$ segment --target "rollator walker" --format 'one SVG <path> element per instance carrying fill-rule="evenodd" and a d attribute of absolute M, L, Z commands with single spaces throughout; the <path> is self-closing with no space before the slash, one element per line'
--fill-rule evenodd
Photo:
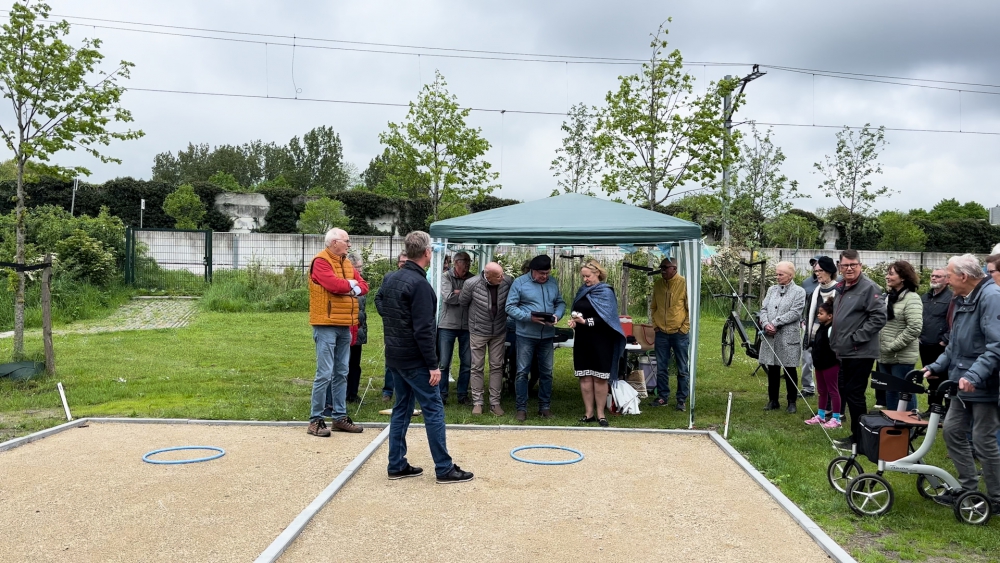
<path fill-rule="evenodd" d="M 992 516 L 992 505 L 987 495 L 978 491 L 967 491 L 958 496 L 952 505 L 948 493 L 963 489 L 956 478 L 940 467 L 924 464 L 923 459 L 932 448 L 940 425 L 946 411 L 946 402 L 957 393 L 957 382 L 944 381 L 935 392 L 929 394 L 930 417 L 923 421 L 918 412 L 905 410 L 912 395 L 928 393 L 922 384 L 923 372 L 915 369 L 901 379 L 882 373 L 873 373 L 871 381 L 872 388 L 901 393 L 897 410 L 883 410 L 876 414 L 863 415 L 859 420 L 861 429 L 850 455 L 837 457 L 828 465 L 828 480 L 833 488 L 845 494 L 849 508 L 860 516 L 883 516 L 893 507 L 894 491 L 882 474 L 888 471 L 918 475 L 916 483 L 919 495 L 943 505 L 952 506 L 955 517 L 962 522 L 973 525 L 986 525 Z M 859 453 L 878 465 L 875 473 L 865 473 L 857 459 Z M 919 435 L 926 435 L 919 447 L 914 450 L 913 443 Z"/>

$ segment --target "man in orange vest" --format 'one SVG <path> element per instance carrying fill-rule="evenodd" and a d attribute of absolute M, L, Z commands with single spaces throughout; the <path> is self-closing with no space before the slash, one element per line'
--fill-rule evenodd
<path fill-rule="evenodd" d="M 359 324 L 358 296 L 368 294 L 368 285 L 346 257 L 350 246 L 350 238 L 346 231 L 335 228 L 328 231 L 325 236 L 325 248 L 314 257 L 310 266 L 309 285 L 310 304 L 309 321 L 312 326 L 316 348 L 317 366 L 312 393 L 310 422 L 307 433 L 319 437 L 329 437 L 331 432 L 324 422 L 324 416 L 331 416 L 333 427 L 340 431 L 355 433 L 360 433 L 363 429 L 355 424 L 347 415 L 346 402 L 346 390 L 351 340 L 350 327 Z"/>

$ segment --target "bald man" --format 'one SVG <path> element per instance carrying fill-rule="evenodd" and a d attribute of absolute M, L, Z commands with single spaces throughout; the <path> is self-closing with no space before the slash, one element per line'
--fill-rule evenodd
<path fill-rule="evenodd" d="M 340 432 L 360 433 L 363 429 L 355 424 L 347 415 L 346 402 L 347 377 L 349 369 L 351 336 L 350 327 L 359 324 L 359 306 L 357 297 L 368 293 L 368 285 L 346 257 L 350 248 L 350 237 L 346 231 L 334 228 L 325 234 L 325 248 L 314 257 L 310 265 L 308 281 L 310 301 L 309 321 L 312 326 L 316 350 L 317 366 L 312 393 L 310 419 L 307 434 L 319 437 L 329 437 L 332 433 L 323 420 L 328 416 L 332 418 L 332 426 Z"/>
<path fill-rule="evenodd" d="M 484 403 L 484 367 L 487 351 L 489 355 L 489 364 L 490 412 L 498 417 L 505 414 L 500 405 L 500 397 L 502 385 L 502 371 L 507 331 L 507 315 L 505 309 L 508 292 L 513 279 L 504 273 L 502 268 L 497 262 L 489 262 L 482 273 L 466 281 L 459 298 L 462 306 L 468 308 L 468 322 L 470 334 L 471 360 L 471 391 L 473 406 L 472 414 L 479 415 L 483 413 Z"/>

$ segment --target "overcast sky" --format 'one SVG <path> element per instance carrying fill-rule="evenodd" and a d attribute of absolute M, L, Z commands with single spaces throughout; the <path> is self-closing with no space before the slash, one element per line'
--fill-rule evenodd
<path fill-rule="evenodd" d="M 747 85 L 747 102 L 733 120 L 811 125 L 858 126 L 868 123 L 899 128 L 1000 132 L 1000 94 L 1000 85 L 1000 46 L 1000 2 L 852 1 L 821 3 L 795 1 L 608 2 L 468 1 L 411 2 L 302 0 L 291 2 L 175 0 L 168 3 L 113 0 L 49 0 L 54 14 L 176 26 L 338 40 L 449 48 L 596 57 L 647 58 L 650 32 L 671 16 L 669 41 L 688 61 L 746 63 L 735 67 L 690 65 L 698 90 L 727 74 L 746 75 L 757 62 L 768 75 Z M 329 99 L 406 104 L 439 69 L 463 107 L 563 112 L 573 103 L 600 104 L 607 91 L 616 87 L 618 75 L 637 72 L 639 66 L 502 61 L 437 57 L 431 50 L 394 49 L 422 55 L 295 48 L 287 47 L 289 40 L 158 28 L 178 33 L 221 36 L 245 42 L 223 41 L 77 26 L 72 38 L 101 37 L 109 66 L 124 58 L 136 64 L 129 87 L 295 97 Z M 332 126 L 342 137 L 346 159 L 362 170 L 381 149 L 377 138 L 389 121 L 403 121 L 406 108 L 300 101 L 231 98 L 131 91 L 123 99 L 146 136 L 140 140 L 114 143 L 107 152 L 123 160 L 122 165 L 103 165 L 82 154 L 63 153 L 57 162 L 89 166 L 95 183 L 123 175 L 149 179 L 154 154 L 186 148 L 188 143 L 239 144 L 256 139 L 282 143 L 319 125 Z M 875 179 L 898 193 L 877 203 L 879 209 L 928 208 L 945 196 L 999 206 L 1000 135 L 887 131 L 888 146 L 880 158 L 885 174 Z M 548 166 L 561 142 L 561 116 L 473 111 L 469 119 L 494 146 L 487 157 L 502 174 L 500 196 L 528 200 L 546 197 L 556 185 Z M 821 180 L 811 165 L 834 151 L 836 128 L 775 126 L 772 139 L 787 153 L 785 173 L 814 197 L 795 202 L 805 210 L 833 205 L 817 189 Z M 985 86 L 921 83 L 953 91 L 838 79 L 766 68 L 772 65 L 981 84 Z M 304 45 L 371 48 L 357 45 L 295 40 Z M 97 21 L 96 26 L 138 27 Z"/>

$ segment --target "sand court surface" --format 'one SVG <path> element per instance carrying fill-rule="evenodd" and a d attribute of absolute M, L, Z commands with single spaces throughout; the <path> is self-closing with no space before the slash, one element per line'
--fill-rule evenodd
<path fill-rule="evenodd" d="M 432 464 L 422 427 L 411 427 L 408 440 L 410 464 L 425 468 L 421 477 L 392 481 L 386 480 L 387 441 L 311 522 L 280 558 L 281 563 L 405 561 L 543 561 L 552 562 L 625 561 L 813 562 L 828 560 L 828 554 L 748 474 L 706 435 L 553 430 L 455 429 L 448 431 L 448 446 L 457 464 L 477 475 L 469 484 L 435 485 Z M 528 465 L 511 459 L 510 449 L 529 444 L 554 444 L 582 450 L 586 459 L 573 465 L 553 466 Z M 529 450 L 518 454 L 531 459 L 568 459 L 575 456 L 568 452 Z"/>
<path fill-rule="evenodd" d="M 360 434 L 335 433 L 331 438 L 321 439 L 306 435 L 305 426 L 281 426 L 103 423 L 91 422 L 86 427 L 69 429 L 0 454 L 0 561 L 95 561 L 253 561 L 281 532 L 379 433 L 371 428 Z M 212 461 L 182 465 L 154 465 L 141 461 L 144 454 L 155 449 L 195 445 L 223 447 L 227 455 Z M 212 455 L 207 450 L 165 453 L 156 459 L 187 459 Z"/>

